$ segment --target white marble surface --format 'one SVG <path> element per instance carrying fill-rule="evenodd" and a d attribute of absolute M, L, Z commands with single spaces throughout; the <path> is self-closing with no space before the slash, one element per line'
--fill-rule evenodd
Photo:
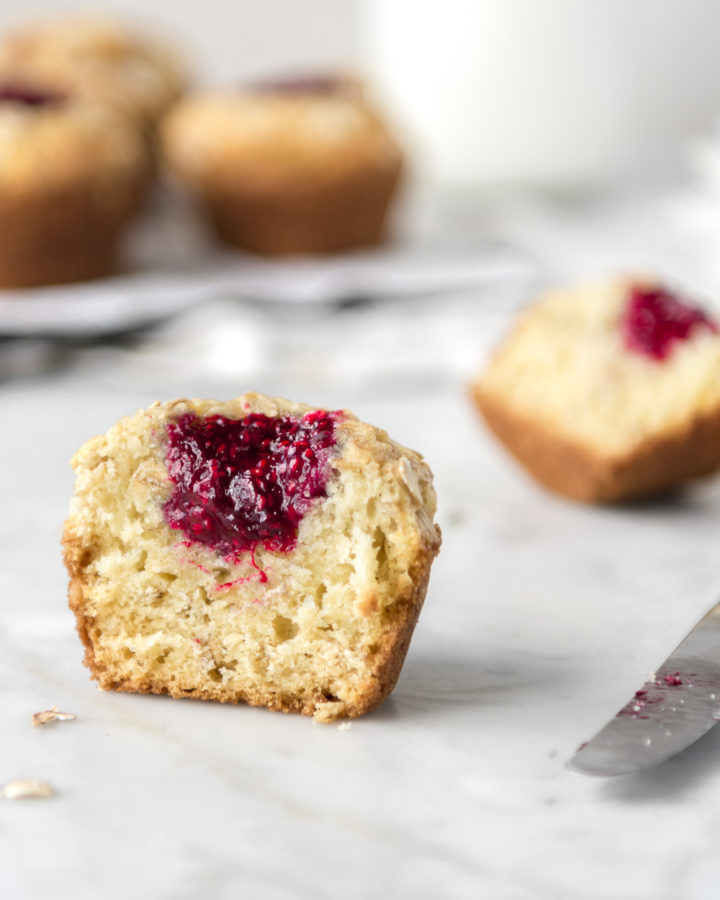
<path fill-rule="evenodd" d="M 717 897 L 720 868 L 720 730 L 672 760 L 640 776 L 602 781 L 566 771 L 564 761 L 621 704 L 715 599 L 720 585 L 717 551 L 720 482 L 708 482 L 667 501 L 611 510 L 587 509 L 553 498 L 532 485 L 483 430 L 466 399 L 465 379 L 508 320 L 506 307 L 487 299 L 466 296 L 309 314 L 214 304 L 152 336 L 137 349 L 85 349 L 66 368 L 0 383 L 0 419 L 3 439 L 0 476 L 0 783 L 16 777 L 43 777 L 58 790 L 50 800 L 0 801 L 0 896 L 8 900 L 121 898 L 294 900 L 298 898 L 498 898 L 502 900 L 703 900 Z M 83 440 L 144 403 L 180 394 L 228 396 L 252 388 L 350 409 L 425 453 L 435 472 L 445 544 L 434 569 L 427 601 L 397 688 L 383 707 L 345 729 L 261 710 L 100 692 L 89 681 L 66 602 L 58 540 L 73 480 L 66 460 Z M 578 269 L 600 238 L 590 225 L 562 230 L 553 219 L 533 248 L 552 271 Z M 631 255 L 628 243 L 604 231 L 606 250 L 592 258 L 600 268 Z M 32 728 L 30 714 L 53 705 L 78 715 L 77 721 Z M 655 258 L 673 267 L 663 243 Z"/>

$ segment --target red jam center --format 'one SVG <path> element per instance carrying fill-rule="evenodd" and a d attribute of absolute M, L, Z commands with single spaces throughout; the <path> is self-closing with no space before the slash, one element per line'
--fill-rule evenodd
<path fill-rule="evenodd" d="M 689 339 L 697 330 L 706 329 L 716 334 L 718 330 L 717 324 L 700 309 L 683 302 L 675 295 L 661 288 L 638 286 L 631 287 L 622 325 L 626 346 L 631 350 L 645 355 L 657 360 L 664 360 L 669 356 L 675 343 Z"/>
<path fill-rule="evenodd" d="M 301 417 L 273 417 L 255 412 L 238 421 L 219 416 L 202 418 L 190 412 L 167 426 L 167 468 L 175 488 L 164 507 L 165 519 L 172 528 L 181 530 L 190 541 L 204 544 L 225 557 L 235 559 L 244 551 L 253 551 L 260 543 L 269 550 L 289 551 L 295 546 L 299 523 L 316 499 L 326 496 L 326 486 L 331 473 L 329 461 L 336 443 L 334 430 L 337 414 L 318 410 Z"/>
<path fill-rule="evenodd" d="M 39 90 L 16 84 L 0 84 L 0 103 L 8 103 L 31 107 L 38 107 L 54 105 L 62 102 L 64 98 L 59 94 Z"/>

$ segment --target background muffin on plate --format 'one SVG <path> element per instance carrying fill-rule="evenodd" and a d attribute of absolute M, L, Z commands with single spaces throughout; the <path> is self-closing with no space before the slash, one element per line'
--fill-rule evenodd
<path fill-rule="evenodd" d="M 389 204 L 397 189 L 403 162 L 400 148 L 355 81 L 336 78 L 304 78 L 194 94 L 178 103 L 161 125 L 161 142 L 168 169 L 194 194 L 224 242 L 264 254 L 325 253 L 378 244 L 383 239 Z"/>
<path fill-rule="evenodd" d="M 97 103 L 19 81 L 0 83 L 0 287 L 22 287 L 77 281 L 105 275 L 113 269 L 118 242 L 125 225 L 138 207 L 147 186 L 149 170 L 147 144 L 136 127 L 128 119 Z"/>
<path fill-rule="evenodd" d="M 0 39 L 0 75 L 5 72 L 79 97 L 90 98 L 128 115 L 145 128 L 150 128 L 184 89 L 186 81 L 184 65 L 174 51 L 152 37 L 108 18 L 68 16 L 29 24 L 8 33 Z"/>

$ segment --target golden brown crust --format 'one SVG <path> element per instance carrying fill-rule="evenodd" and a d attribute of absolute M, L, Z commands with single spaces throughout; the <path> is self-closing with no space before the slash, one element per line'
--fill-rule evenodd
<path fill-rule="evenodd" d="M 380 172 L 360 172 L 334 185 L 324 186 L 315 191 L 289 196 L 283 189 L 275 190 L 272 185 L 261 191 L 253 183 L 228 185 L 226 190 L 209 192 L 198 199 L 219 237 L 228 245 L 266 255 L 279 255 L 295 253 L 333 253 L 356 247 L 374 246 L 383 240 L 389 206 L 400 178 L 400 166 L 393 170 Z"/>
<path fill-rule="evenodd" d="M 619 457 L 604 456 L 593 452 L 573 440 L 554 433 L 539 423 L 517 413 L 487 392 L 477 383 L 470 387 L 473 398 L 489 427 L 505 446 L 536 480 L 551 490 L 576 500 L 592 503 L 607 503 L 648 496 L 668 489 L 688 479 L 709 474 L 720 466 L 720 408 L 692 418 L 683 428 L 653 439 L 646 439 L 629 454 Z"/>
<path fill-rule="evenodd" d="M 11 288 L 66 283 L 105 276 L 113 270 L 119 240 L 125 226 L 136 210 L 146 192 L 147 172 L 141 171 L 132 178 L 116 179 L 103 187 L 90 183 L 30 196 L 7 196 L 0 192 L 0 287 Z"/>
<path fill-rule="evenodd" d="M 420 456 L 393 443 L 384 433 L 344 412 L 338 425 L 343 449 L 333 463 L 338 479 L 350 484 L 351 503 L 366 504 L 368 494 L 356 493 L 372 467 L 393 485 L 385 500 L 377 492 L 369 502 L 389 504 L 384 523 L 400 531 L 388 533 L 384 540 L 400 542 L 397 574 L 371 572 L 356 590 L 341 585 L 343 618 L 348 619 L 353 637 L 330 666 L 311 667 L 300 691 L 288 689 L 283 679 L 254 678 L 226 681 L 206 677 L 199 669 L 161 670 L 140 663 L 124 666 L 108 643 L 107 624 L 117 603 L 127 603 L 127 594 L 108 604 L 104 595 L 112 572 L 107 561 L 118 549 L 97 526 L 86 497 L 92 496 L 92 483 L 107 482 L 113 457 L 122 469 L 128 461 L 116 456 L 125 442 L 138 442 L 140 434 L 157 434 L 163 423 L 191 408 L 201 415 L 221 414 L 235 419 L 255 410 L 271 415 L 302 414 L 314 408 L 256 394 L 247 394 L 227 403 L 180 400 L 158 405 L 118 423 L 107 436 L 93 439 L 73 458 L 79 477 L 79 492 L 63 535 L 65 563 L 70 577 L 69 602 L 85 652 L 84 663 L 102 688 L 266 706 L 275 710 L 313 715 L 318 721 L 331 721 L 341 716 L 357 717 L 381 704 L 397 681 L 426 593 L 431 564 L 440 547 L 440 531 L 432 522 L 435 503 L 429 473 Z M 202 642 L 211 654 L 224 639 L 217 622 L 228 622 L 231 631 L 239 629 L 238 609 L 258 588 L 245 595 L 241 586 L 230 606 L 230 619 L 215 620 L 214 631 L 205 632 Z M 212 579 L 207 568 L 224 562 L 205 548 L 192 569 L 181 557 L 174 581 L 202 570 Z M 163 474 L 155 468 L 145 471 L 142 489 L 152 491 L 153 505 L 162 502 Z M 319 631 L 340 629 L 329 645 L 320 633 L 323 650 L 338 648 L 344 627 L 330 611 Z M 272 555 L 267 562 L 270 577 L 266 591 L 282 586 L 282 559 Z M 327 584 L 328 599 L 333 596 L 329 560 L 324 559 L 325 545 L 319 550 L 322 582 Z M 154 636 L 161 626 L 148 617 L 145 589 L 138 594 L 139 611 Z M 313 629 L 300 650 L 300 658 L 312 654 L 318 635 Z M 153 606 L 168 603 L 167 586 L 153 595 Z M 289 566 L 307 566 L 309 546 Z M 168 642 L 188 640 L 186 631 L 163 636 Z M 270 617 L 281 611 L 276 593 L 267 610 Z M 349 671 L 333 672 L 340 659 L 350 665 Z M 301 590 L 301 599 L 313 594 L 312 582 Z M 267 647 L 266 665 L 274 666 L 272 647 Z M 174 546 L 177 537 L 169 532 L 163 540 Z M 352 555 L 362 554 L 361 544 L 355 544 Z M 122 551 L 131 556 L 135 549 L 131 544 Z M 129 480 L 138 487 L 137 471 Z M 169 571 L 167 558 L 162 571 Z"/>

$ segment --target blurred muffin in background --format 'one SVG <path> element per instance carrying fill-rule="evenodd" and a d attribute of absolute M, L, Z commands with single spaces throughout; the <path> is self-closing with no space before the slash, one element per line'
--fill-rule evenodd
<path fill-rule="evenodd" d="M 546 488 L 577 500 L 593 503 L 624 501 L 668 491 L 689 479 L 712 474 L 720 470 L 720 320 L 653 277 L 620 276 L 588 284 L 548 292 L 522 314 L 485 369 L 471 384 L 472 396 L 489 427 L 519 462 Z"/>
<path fill-rule="evenodd" d="M 0 270 L 0 287 L 24 287 L 77 281 L 106 275 L 113 269 L 118 242 L 125 226 L 140 204 L 149 180 L 150 166 L 147 143 L 136 126 L 128 118 L 97 102 L 19 80 L 0 80 Z"/>
<path fill-rule="evenodd" d="M 112 19 L 89 17 L 69 16 L 28 24 L 0 37 L 0 79 L 6 73 L 54 90 L 97 101 L 129 116 L 143 127 L 151 129 L 170 104 L 178 98 L 185 88 L 187 77 L 184 65 L 174 51 L 153 37 L 135 31 Z"/>
<path fill-rule="evenodd" d="M 347 78 L 319 77 L 260 83 L 243 88 L 201 92 L 183 99 L 170 112 L 160 127 L 161 149 L 168 169 L 195 197 L 220 236 L 227 244 L 264 254 L 327 253 L 377 244 L 383 239 L 389 206 L 399 184 L 403 161 L 402 152 L 378 112 L 369 104 L 358 82 Z"/>

